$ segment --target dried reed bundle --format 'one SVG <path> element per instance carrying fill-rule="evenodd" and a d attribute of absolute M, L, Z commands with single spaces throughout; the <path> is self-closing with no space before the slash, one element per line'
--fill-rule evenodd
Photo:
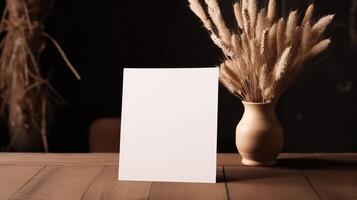
<path fill-rule="evenodd" d="M 285 17 L 277 17 L 276 0 L 270 0 L 266 6 L 259 9 L 257 0 L 242 0 L 234 3 L 233 8 L 236 24 L 230 26 L 238 29 L 229 29 L 222 16 L 217 0 L 204 0 L 205 5 L 198 0 L 188 0 L 193 11 L 199 17 L 210 34 L 213 41 L 222 50 L 226 57 L 225 61 L 220 65 L 220 80 L 226 87 L 229 91 L 243 100 L 253 102 L 271 102 L 277 100 L 279 97 L 303 71 L 304 62 L 308 61 L 315 57 L 327 49 L 331 43 L 330 39 L 325 39 L 323 34 L 327 26 L 332 22 L 334 15 L 328 15 L 321 18 L 315 24 L 313 21 L 314 5 L 312 4 L 308 7 L 301 22 L 299 22 L 299 17 L 300 13 L 297 11 L 292 11 Z"/>
<path fill-rule="evenodd" d="M 23 143 L 17 139 L 21 137 L 28 138 L 27 134 L 39 134 L 42 139 L 44 148 L 46 152 L 48 151 L 46 119 L 47 113 L 47 104 L 48 89 L 53 90 L 46 80 L 42 78 L 38 63 L 40 55 L 45 46 L 44 38 L 49 38 L 58 49 L 66 62 L 75 75 L 79 78 L 78 74 L 70 63 L 57 43 L 47 34 L 43 30 L 43 26 L 42 22 L 47 15 L 53 2 L 46 0 L 7 0 L 5 10 L 1 21 L 0 32 L 5 34 L 1 41 L 0 70 L 0 92 L 1 114 L 8 119 L 8 127 L 11 139 L 8 150 L 17 142 Z"/>

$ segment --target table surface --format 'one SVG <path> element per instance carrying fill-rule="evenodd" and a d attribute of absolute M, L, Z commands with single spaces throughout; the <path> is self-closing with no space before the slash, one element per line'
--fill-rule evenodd
<path fill-rule="evenodd" d="M 218 154 L 217 163 L 217 184 L 151 182 L 117 181 L 118 165 L 118 154 L 104 153 L 69 154 L 13 153 L 0 153 L 0 199 L 42 199 L 46 200 L 55 199 L 63 200 L 80 199 L 161 199 L 165 200 L 180 199 L 184 200 L 195 199 L 212 199 L 216 200 L 223 199 L 245 199 L 249 200 L 262 199 L 272 199 L 276 200 L 283 199 L 296 200 L 323 199 L 357 199 L 357 153 L 335 153 L 323 154 L 319 153 L 307 154 L 281 154 L 278 161 L 278 165 L 274 167 L 248 167 L 242 165 L 238 154 Z"/>

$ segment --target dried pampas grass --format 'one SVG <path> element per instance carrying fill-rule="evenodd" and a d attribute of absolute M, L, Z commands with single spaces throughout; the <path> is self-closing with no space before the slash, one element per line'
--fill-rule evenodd
<path fill-rule="evenodd" d="M 57 42 L 54 39 L 44 32 L 44 28 L 42 22 L 47 15 L 53 2 L 46 0 L 6 0 L 6 6 L 3 16 L 1 20 L 0 31 L 5 36 L 1 39 L 0 54 L 0 114 L 8 120 L 8 128 L 11 140 L 7 150 L 18 150 L 13 146 L 19 146 L 24 144 L 29 141 L 22 141 L 32 137 L 28 135 L 36 134 L 31 138 L 36 138 L 38 133 L 43 142 L 44 149 L 47 153 L 49 149 L 47 141 L 47 117 L 48 97 L 49 91 L 55 92 L 46 80 L 42 76 L 38 63 L 41 54 L 45 46 L 44 38 L 48 38 L 55 46 L 59 51 L 67 65 L 77 78 L 81 78 L 67 58 Z"/>
<path fill-rule="evenodd" d="M 234 17 L 236 21 L 233 25 L 226 24 L 224 20 L 217 0 L 189 0 L 191 9 L 199 17 L 210 34 L 213 41 L 223 52 L 226 58 L 220 66 L 220 80 L 226 87 L 229 91 L 243 100 L 253 102 L 271 102 L 279 98 L 281 94 L 302 72 L 304 62 L 312 59 L 327 49 L 331 43 L 330 39 L 326 39 L 322 36 L 328 26 L 332 21 L 335 15 L 328 15 L 321 18 L 314 23 L 313 17 L 314 9 L 314 4 L 309 5 L 300 22 L 300 14 L 297 10 L 289 12 L 286 18 L 277 16 L 276 0 L 270 0 L 265 8 L 259 8 L 258 0 L 242 0 L 234 3 L 233 7 Z"/>

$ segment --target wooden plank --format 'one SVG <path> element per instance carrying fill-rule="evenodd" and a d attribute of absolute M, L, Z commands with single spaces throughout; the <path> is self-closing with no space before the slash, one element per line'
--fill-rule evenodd
<path fill-rule="evenodd" d="M 313 165 L 320 165 L 321 163 L 325 165 L 331 163 L 335 165 L 340 163 L 342 165 L 347 162 L 352 163 L 357 163 L 357 153 L 281 153 L 278 158 L 278 164 L 280 165 L 287 166 L 304 167 L 304 165 L 310 166 Z M 238 166 L 242 165 L 241 158 L 239 154 L 235 153 L 220 153 L 217 157 L 217 165 L 230 166 Z"/>
<path fill-rule="evenodd" d="M 281 153 L 278 158 L 278 164 L 292 166 L 296 164 L 300 165 L 303 164 L 311 165 L 317 164 L 315 163 L 320 164 L 320 161 L 335 162 L 357 162 L 357 153 Z M 220 153 L 217 157 L 217 165 L 230 166 L 238 166 L 242 165 L 240 155 L 236 153 Z"/>
<path fill-rule="evenodd" d="M 307 169 L 303 171 L 319 195 L 323 199 L 336 199 L 353 200 L 357 200 L 357 170 L 356 163 L 354 163 L 354 167 L 348 167 L 328 168 L 328 166 L 321 166 L 322 169 Z M 348 163 L 345 164 L 348 165 Z"/>
<path fill-rule="evenodd" d="M 118 165 L 118 153 L 0 153 L 0 165 L 17 164 L 32 164 L 55 165 Z M 283 153 L 279 155 L 279 159 L 285 160 L 308 159 L 324 159 L 332 161 L 357 161 L 357 153 Z M 241 165 L 241 159 L 239 154 L 233 153 L 227 153 L 223 154 L 217 154 L 217 165 L 221 166 L 232 165 L 234 166 Z"/>
<path fill-rule="evenodd" d="M 0 199 L 8 199 L 17 191 L 27 182 L 39 172 L 44 166 L 23 166 L 3 165 L 1 166 L 0 167 Z"/>
<path fill-rule="evenodd" d="M 118 165 L 118 160 L 119 156 L 118 153 L 0 153 L 0 165 L 7 164 L 34 164 L 55 165 Z"/>
<path fill-rule="evenodd" d="M 242 165 L 241 158 L 241 156 L 237 153 L 222 153 L 217 155 L 217 164 L 218 166 L 222 166 L 233 165 L 233 166 Z"/>
<path fill-rule="evenodd" d="M 91 185 L 85 194 L 83 199 L 89 199 L 87 200 L 98 199 L 147 199 L 149 195 L 151 186 L 151 182 L 127 181 L 118 181 L 118 166 L 107 166 L 103 168 L 103 169 Z"/>
<path fill-rule="evenodd" d="M 287 169 L 281 168 L 263 168 L 255 167 L 233 166 L 225 166 L 224 170 L 227 182 L 227 186 L 230 199 L 248 200 L 263 199 L 277 199 L 302 200 L 300 199 L 309 200 L 318 200 L 318 197 L 300 170 Z"/>
<path fill-rule="evenodd" d="M 198 199 L 207 200 L 211 199 L 214 200 L 224 200 L 228 199 L 223 175 L 223 169 L 220 165 L 217 169 L 217 184 L 201 183 L 185 183 L 163 182 L 154 182 L 151 191 L 149 199 L 156 200 L 168 199 L 172 200 L 191 199 L 200 200 Z"/>
<path fill-rule="evenodd" d="M 318 164 L 326 164 L 322 162 L 326 161 L 327 163 L 342 162 L 357 162 L 357 153 L 282 153 L 279 155 L 279 159 L 283 161 L 291 161 L 296 162 L 291 164 L 308 164 L 308 165 L 317 163 Z"/>
<path fill-rule="evenodd" d="M 81 199 L 81 198 L 88 187 L 103 167 L 101 166 L 80 166 L 47 166 L 29 182 L 21 189 L 16 193 L 13 199 L 21 199 L 25 200 L 32 199 L 64 199 L 69 200 L 76 199 Z"/>

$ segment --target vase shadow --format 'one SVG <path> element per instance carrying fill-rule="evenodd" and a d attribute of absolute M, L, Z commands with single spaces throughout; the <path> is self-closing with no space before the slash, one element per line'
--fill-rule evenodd
<path fill-rule="evenodd" d="M 285 177 L 290 176 L 296 176 L 296 173 L 292 173 L 288 171 L 295 171 L 311 169 L 352 169 L 357 169 L 357 160 L 330 160 L 326 159 L 304 158 L 283 158 L 277 160 L 277 165 L 270 167 L 259 167 L 237 166 L 228 166 L 224 168 L 225 174 L 225 181 L 228 182 L 254 181 L 259 180 L 266 181 L 263 179 L 272 179 Z M 221 179 L 220 182 L 224 182 Z M 217 178 L 217 183 L 219 183 L 218 180 Z"/>
<path fill-rule="evenodd" d="M 317 159 L 311 158 L 287 158 L 283 159 L 278 159 L 277 163 L 277 167 L 295 169 L 322 169 L 339 168 L 343 168 L 357 167 L 357 160 L 346 161 L 338 160 Z"/>

